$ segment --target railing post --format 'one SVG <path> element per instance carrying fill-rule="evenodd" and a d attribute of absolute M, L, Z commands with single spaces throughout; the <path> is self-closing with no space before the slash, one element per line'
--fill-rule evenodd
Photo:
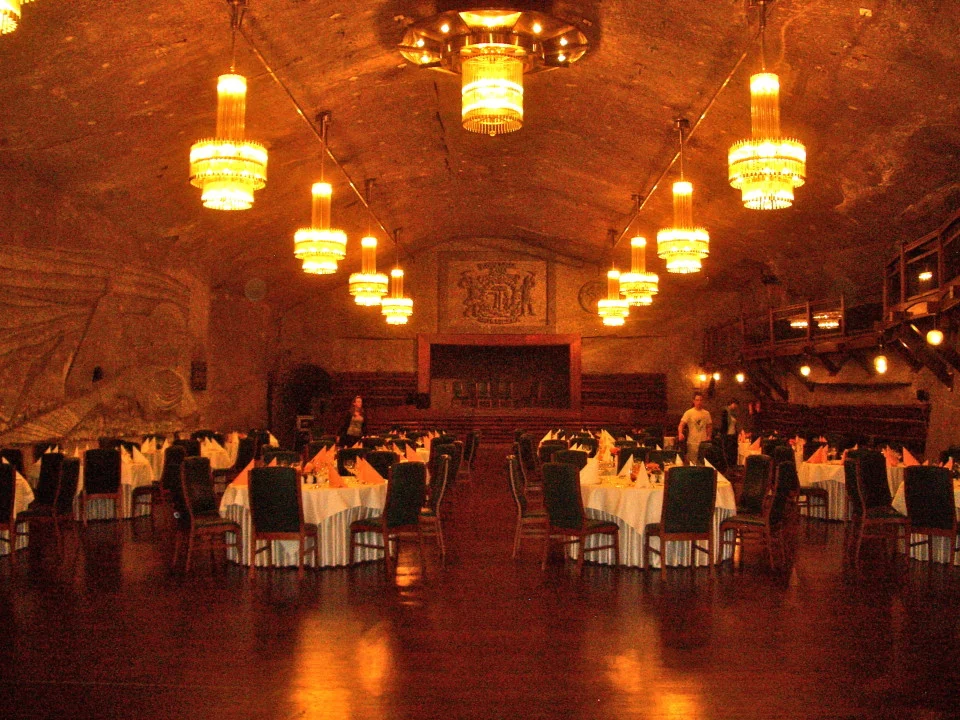
<path fill-rule="evenodd" d="M 808 343 L 812 340 L 813 316 L 811 304 L 808 298 L 806 302 L 807 331 L 807 339 Z"/>
<path fill-rule="evenodd" d="M 845 293 L 841 293 L 840 302 L 840 333 L 842 337 L 846 337 L 846 329 L 845 306 Z"/>

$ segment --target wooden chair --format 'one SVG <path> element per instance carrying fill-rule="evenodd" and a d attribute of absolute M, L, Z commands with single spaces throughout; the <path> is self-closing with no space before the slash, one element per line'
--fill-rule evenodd
<path fill-rule="evenodd" d="M 88 523 L 87 504 L 94 500 L 105 500 L 113 502 L 114 514 L 114 520 L 122 521 L 121 451 L 114 449 L 90 449 L 84 455 L 84 483 L 80 498 L 80 514 L 85 527 Z"/>
<path fill-rule="evenodd" d="M 473 467 L 477 451 L 479 447 L 481 435 L 479 430 L 474 429 L 467 432 L 459 474 L 464 475 L 466 480 L 469 480 L 472 476 Z"/>
<path fill-rule="evenodd" d="M 425 537 L 436 536 L 441 555 L 441 562 L 445 567 L 445 541 L 441 516 L 444 497 L 448 486 L 450 461 L 449 455 L 442 454 L 429 463 L 430 482 L 427 495 L 427 500 L 420 513 L 419 519 Z"/>
<path fill-rule="evenodd" d="M 853 459 L 848 458 L 845 464 L 845 482 L 848 500 L 851 510 L 851 521 L 847 529 L 847 550 L 852 552 L 854 564 L 859 564 L 860 553 L 863 539 L 868 538 L 899 541 L 904 540 L 905 544 L 909 544 L 909 538 L 907 534 L 908 519 L 892 507 L 892 500 L 886 474 L 886 460 L 879 451 L 859 451 Z"/>
<path fill-rule="evenodd" d="M 222 497 L 226 488 L 240 472 L 247 467 L 254 458 L 256 454 L 255 439 L 248 437 L 238 439 L 237 455 L 234 464 L 229 468 L 213 469 L 213 478 L 215 494 L 218 498 Z"/>
<path fill-rule="evenodd" d="M 29 526 L 36 522 L 51 522 L 54 527 L 58 555 L 62 556 L 63 546 L 60 524 L 67 523 L 77 532 L 78 528 L 74 513 L 73 503 L 78 489 L 81 464 L 79 458 L 65 458 L 59 453 L 46 453 L 41 461 L 41 474 L 34 500 L 26 510 L 20 512 L 14 519 L 14 527 L 25 523 Z"/>
<path fill-rule="evenodd" d="M 509 455 L 506 459 L 506 466 L 508 479 L 511 491 L 517 510 L 517 519 L 515 528 L 512 558 L 516 558 L 523 538 L 539 538 L 545 536 L 549 526 L 548 517 L 546 511 L 541 509 L 531 509 L 526 496 L 520 463 L 516 455 Z"/>
<path fill-rule="evenodd" d="M 952 566 L 955 562 L 955 556 L 960 553 L 960 544 L 952 478 L 950 470 L 941 467 L 929 466 L 911 466 L 904 469 L 904 487 L 908 522 L 906 532 L 909 546 L 907 552 L 919 545 L 927 545 L 928 559 L 932 567 L 933 537 L 944 537 L 950 539 L 950 551 L 947 562 Z M 926 538 L 913 542 L 912 535 L 922 535 Z"/>
<path fill-rule="evenodd" d="M 352 564 L 356 547 L 383 549 L 387 573 L 394 571 L 395 563 L 391 547 L 396 548 L 396 560 L 399 560 L 399 548 L 401 539 L 416 537 L 419 543 L 421 571 L 426 572 L 423 534 L 420 522 L 420 512 L 426 500 L 426 465 L 421 462 L 407 462 L 394 465 L 388 482 L 385 506 L 382 514 L 353 521 L 350 525 L 350 544 L 349 557 Z M 374 533 L 383 536 L 383 545 L 360 542 L 356 536 L 367 533 Z"/>
<path fill-rule="evenodd" d="M 761 455 L 748 455 L 745 464 L 743 485 L 740 496 L 737 500 L 737 516 L 759 516 L 762 512 L 774 478 L 774 468 L 771 456 Z"/>
<path fill-rule="evenodd" d="M 579 450 L 569 450 L 565 449 L 554 452 L 552 456 L 552 462 L 557 463 L 565 463 L 574 465 L 578 471 L 583 469 L 587 465 L 588 459 L 587 452 Z"/>
<path fill-rule="evenodd" d="M 12 562 L 15 558 L 16 544 L 17 539 L 15 510 L 16 506 L 16 470 L 14 465 L 9 463 L 0 463 L 0 532 L 5 532 L 6 536 L 0 535 L 0 544 L 5 543 L 8 547 Z"/>
<path fill-rule="evenodd" d="M 548 518 L 548 527 L 546 532 L 541 566 L 545 571 L 551 545 L 556 544 L 563 546 L 576 544 L 578 548 L 577 568 L 581 571 L 585 554 L 613 548 L 615 565 L 619 565 L 619 526 L 614 522 L 588 518 L 585 513 L 581 494 L 579 470 L 572 464 L 550 462 L 543 465 L 544 493 L 544 502 Z M 611 536 L 608 544 L 586 548 L 586 538 L 595 535 Z"/>
<path fill-rule="evenodd" d="M 564 440 L 549 440 L 541 443 L 537 453 L 539 460 L 539 464 L 542 471 L 542 466 L 553 461 L 552 459 L 555 452 L 569 449 L 569 444 Z"/>
<path fill-rule="evenodd" d="M 364 459 L 376 470 L 379 475 L 385 479 L 389 478 L 392 466 L 398 462 L 398 458 L 394 452 L 389 450 L 376 450 L 367 453 Z"/>
<path fill-rule="evenodd" d="M 238 558 L 242 557 L 242 532 L 240 524 L 220 516 L 214 491 L 209 459 L 202 457 L 186 457 L 181 466 L 181 479 L 179 490 L 173 493 L 173 502 L 179 529 L 176 537 L 173 566 L 177 565 L 183 536 L 186 536 L 185 572 L 190 573 L 192 552 L 196 543 L 205 541 L 209 548 L 212 562 L 214 550 L 221 547 L 225 551 L 231 547 L 236 550 Z M 233 534 L 233 542 L 228 542 L 227 537 Z"/>
<path fill-rule="evenodd" d="M 257 554 L 266 551 L 272 560 L 273 541 L 298 540 L 298 577 L 303 577 L 307 538 L 313 538 L 312 550 L 315 568 L 320 566 L 318 525 L 305 523 L 304 518 L 301 483 L 296 469 L 289 467 L 261 467 L 252 469 L 249 478 L 249 499 L 251 519 L 249 545 L 249 574 L 252 579 L 255 575 Z M 266 545 L 258 550 L 256 546 L 258 540 L 266 540 Z"/>
<path fill-rule="evenodd" d="M 15 470 L 22 475 L 25 475 L 23 450 L 17 448 L 5 448 L 0 450 L 0 457 L 8 463 L 14 466 Z"/>
<path fill-rule="evenodd" d="M 717 483 L 717 474 L 715 468 L 692 466 L 674 466 L 667 470 L 664 485 L 664 495 L 660 522 L 648 524 L 645 529 L 643 563 L 648 566 L 650 552 L 660 555 L 662 574 L 666 569 L 666 551 L 669 542 L 691 542 L 691 566 L 695 565 L 695 551 L 707 553 L 709 565 L 714 563 L 713 540 Z M 651 540 L 654 536 L 660 540 L 660 550 L 654 550 L 651 546 Z M 696 544 L 701 540 L 708 542 L 706 551 Z"/>

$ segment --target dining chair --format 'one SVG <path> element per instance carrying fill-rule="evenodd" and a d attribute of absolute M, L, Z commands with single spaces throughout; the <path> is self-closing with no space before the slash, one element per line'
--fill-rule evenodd
<path fill-rule="evenodd" d="M 372 451 L 384 445 L 384 441 L 382 436 L 375 436 L 369 435 L 361 438 L 361 446 L 368 451 Z"/>
<path fill-rule="evenodd" d="M 472 471 L 478 448 L 480 444 L 481 432 L 475 428 L 467 432 L 459 474 L 464 475 L 468 481 L 472 476 Z"/>
<path fill-rule="evenodd" d="M 762 454 L 746 456 L 743 485 L 740 495 L 736 503 L 737 515 L 760 515 L 774 478 L 774 468 L 771 457 Z"/>
<path fill-rule="evenodd" d="M 249 477 L 250 532 L 249 543 L 249 574 L 251 578 L 255 577 L 257 554 L 267 551 L 271 566 L 273 562 L 273 541 L 294 540 L 298 541 L 298 577 L 303 577 L 307 538 L 313 538 L 312 552 L 314 559 L 314 567 L 320 567 L 318 524 L 305 523 L 304 518 L 301 482 L 296 470 L 290 466 L 253 468 Z M 265 540 L 267 545 L 257 550 L 257 540 Z"/>
<path fill-rule="evenodd" d="M 132 514 L 135 518 L 139 509 L 145 506 L 150 507 L 151 527 L 155 527 L 156 513 L 160 506 L 171 504 L 174 494 L 179 491 L 181 480 L 181 467 L 184 460 L 186 451 L 183 446 L 171 445 L 164 450 L 164 458 L 160 478 L 150 485 L 134 488 L 132 492 Z"/>
<path fill-rule="evenodd" d="M 797 502 L 798 509 L 807 509 L 806 517 L 818 517 L 824 520 L 828 519 L 829 493 L 826 487 L 808 485 L 800 487 Z M 774 459 L 774 467 L 778 467 L 781 462 L 790 461 L 796 463 L 796 457 L 792 448 L 780 446 L 776 448 Z M 804 444 L 803 456 L 805 461 L 813 454 L 807 452 L 808 446 L 813 445 L 817 446 L 814 451 L 823 445 L 823 443 L 809 442 Z M 823 513 L 818 516 L 814 515 L 814 510 L 819 508 Z"/>
<path fill-rule="evenodd" d="M 337 453 L 336 460 L 338 473 L 342 475 L 354 475 L 353 467 L 356 462 L 357 458 L 365 457 L 368 451 L 363 448 L 342 448 Z"/>
<path fill-rule="evenodd" d="M 189 439 L 175 439 L 172 444 L 184 448 L 186 457 L 196 457 L 201 456 L 201 444 L 199 440 Z"/>
<path fill-rule="evenodd" d="M 14 466 L 15 470 L 25 476 L 23 451 L 18 448 L 5 448 L 0 450 L 0 457 L 8 463 Z"/>
<path fill-rule="evenodd" d="M 394 464 L 387 486 L 387 493 L 383 513 L 351 522 L 349 557 L 352 565 L 354 556 L 354 549 L 358 547 L 366 548 L 383 549 L 387 574 L 393 572 L 399 559 L 401 539 L 417 538 L 419 544 L 421 571 L 426 573 L 425 562 L 424 537 L 420 523 L 420 512 L 426 500 L 426 465 L 420 461 Z M 361 542 L 358 536 L 367 533 L 380 534 L 384 540 L 382 545 Z M 397 549 L 395 560 L 391 547 Z"/>
<path fill-rule="evenodd" d="M 15 517 L 16 501 L 16 470 L 14 465 L 9 463 L 0 463 L 0 532 L 6 532 L 6 537 L 0 534 L 0 544 L 5 543 L 8 547 L 12 563 L 15 558 L 15 554 L 17 537 Z"/>
<path fill-rule="evenodd" d="M 446 485 L 442 504 L 447 518 L 452 514 L 455 500 L 454 491 L 458 481 L 459 469 L 462 463 L 464 443 L 459 440 L 443 444 L 439 444 L 436 439 L 431 445 L 430 462 L 441 455 L 446 455 L 450 457 Z"/>
<path fill-rule="evenodd" d="M 517 509 L 512 558 L 516 558 L 523 538 L 539 538 L 545 536 L 549 526 L 548 517 L 545 510 L 531 508 L 526 496 L 520 462 L 516 455 L 507 455 L 506 462 L 507 475 L 511 492 Z"/>
<path fill-rule="evenodd" d="M 114 437 L 98 437 L 98 448 L 105 450 L 115 450 L 121 448 L 121 442 L 120 438 Z"/>
<path fill-rule="evenodd" d="M 105 500 L 113 503 L 114 520 L 122 520 L 121 451 L 116 449 L 92 449 L 86 451 L 84 455 L 84 482 L 80 497 L 80 515 L 85 527 L 88 522 L 88 513 L 87 504 L 94 500 Z"/>
<path fill-rule="evenodd" d="M 955 556 L 960 553 L 960 541 L 955 504 L 955 497 L 951 470 L 942 467 L 917 465 L 904 468 L 904 489 L 908 520 L 906 532 L 909 545 L 907 552 L 920 545 L 927 545 L 927 557 L 932 569 L 933 537 L 949 538 L 950 550 L 947 560 L 950 566 L 955 565 Z M 926 538 L 913 542 L 912 535 L 922 535 Z"/>
<path fill-rule="evenodd" d="M 549 440 L 541 443 L 538 450 L 539 463 L 541 467 L 545 464 L 551 462 L 554 453 L 561 450 L 567 450 L 570 444 L 563 440 Z"/>
<path fill-rule="evenodd" d="M 256 455 L 255 440 L 249 437 L 239 438 L 236 457 L 232 466 L 228 468 L 214 469 L 213 474 L 214 490 L 218 498 L 222 496 L 227 487 L 242 470 L 246 468 Z"/>
<path fill-rule="evenodd" d="M 893 508 L 886 472 L 886 460 L 882 453 L 875 451 L 859 451 L 853 459 L 848 459 L 845 465 L 845 484 L 851 511 L 851 522 L 848 527 L 847 550 L 852 552 L 854 564 L 859 564 L 862 542 L 865 538 L 889 540 L 894 539 L 895 547 L 902 538 L 907 546 L 910 538 L 906 533 L 909 519 Z"/>
<path fill-rule="evenodd" d="M 377 450 L 366 453 L 365 459 L 377 472 L 380 476 L 386 480 L 390 475 L 390 470 L 398 461 L 397 455 L 391 450 Z"/>
<path fill-rule="evenodd" d="M 182 542 L 186 535 L 185 573 L 190 573 L 192 554 L 195 544 L 205 541 L 209 548 L 212 562 L 215 548 L 223 548 L 225 552 L 230 546 L 236 550 L 238 558 L 242 558 L 242 531 L 239 523 L 220 516 L 214 491 L 209 458 L 194 456 L 184 458 L 181 468 L 181 481 L 172 498 L 178 525 L 172 566 L 177 567 Z M 227 539 L 232 533 L 233 541 Z"/>
<path fill-rule="evenodd" d="M 645 525 L 643 563 L 648 567 L 650 552 L 660 555 L 661 574 L 666 572 L 666 550 L 670 542 L 691 542 L 691 566 L 695 565 L 695 552 L 706 553 L 710 566 L 714 561 L 713 543 L 714 520 L 717 486 L 717 474 L 714 468 L 694 466 L 675 466 L 667 469 L 664 484 L 664 493 L 660 522 Z M 653 548 L 650 541 L 654 537 L 658 537 L 660 545 L 659 551 Z M 696 544 L 701 540 L 708 542 L 706 550 Z"/>
<path fill-rule="evenodd" d="M 639 464 L 645 464 L 646 462 L 649 450 L 645 447 L 636 445 L 619 446 L 619 451 L 616 455 L 617 461 L 617 473 L 621 471 L 629 458 L 632 458 L 634 465 Z"/>
<path fill-rule="evenodd" d="M 588 518 L 584 510 L 580 484 L 579 470 L 573 464 L 549 462 L 543 465 L 544 503 L 548 519 L 548 526 L 545 534 L 541 567 L 545 571 L 550 548 L 554 544 L 564 546 L 576 544 L 578 549 L 577 566 L 581 572 L 585 554 L 614 548 L 614 565 L 619 565 L 619 526 L 614 522 Z M 596 535 L 609 536 L 609 543 L 586 548 L 586 538 Z"/>
<path fill-rule="evenodd" d="M 554 452 L 552 458 L 552 462 L 557 463 L 565 463 L 574 465 L 578 471 L 583 469 L 587 464 L 588 460 L 588 456 L 587 452 L 580 450 L 571 450 L 565 449 Z"/>
<path fill-rule="evenodd" d="M 449 478 L 450 456 L 443 453 L 428 464 L 430 481 L 427 490 L 426 502 L 420 513 L 419 520 L 425 537 L 436 537 L 441 554 L 441 563 L 445 566 L 446 545 L 443 530 L 442 515 L 443 500 L 448 486 Z"/>
<path fill-rule="evenodd" d="M 272 448 L 270 449 L 265 449 L 262 454 L 262 459 L 263 465 L 268 465 L 275 460 L 277 466 L 288 467 L 299 466 L 302 459 L 301 454 L 295 451 Z"/>
<path fill-rule="evenodd" d="M 61 524 L 66 523 L 78 534 L 78 526 L 74 512 L 74 500 L 78 489 L 81 462 L 79 458 L 65 458 L 61 453 L 46 453 L 41 461 L 41 476 L 33 502 L 16 516 L 14 522 L 15 526 L 37 522 L 49 522 L 53 523 L 58 555 L 62 555 L 64 547 L 60 530 Z M 29 531 L 29 526 L 27 531 L 18 531 L 17 534 L 22 535 Z"/>
<path fill-rule="evenodd" d="M 474 396 L 476 399 L 476 408 L 492 408 L 494 404 L 493 392 L 490 381 L 477 381 L 474 385 Z"/>
<path fill-rule="evenodd" d="M 727 462 L 722 447 L 711 442 L 703 442 L 698 447 L 698 465 L 704 465 L 707 461 L 720 473 L 727 473 Z"/>

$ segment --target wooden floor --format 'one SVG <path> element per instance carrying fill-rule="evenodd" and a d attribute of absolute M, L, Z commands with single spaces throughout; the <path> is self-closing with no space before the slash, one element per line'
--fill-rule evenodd
<path fill-rule="evenodd" d="M 262 571 L 254 583 L 235 565 L 211 571 L 205 554 L 189 579 L 167 571 L 172 546 L 164 533 L 151 534 L 148 521 L 127 528 L 120 544 L 109 524 L 91 524 L 86 552 L 71 544 L 66 563 L 59 567 L 38 542 L 15 563 L 0 558 L 0 718 L 435 718 L 825 718 L 915 718 L 919 720 L 960 717 L 960 570 L 914 563 L 894 567 L 879 553 L 869 554 L 862 574 L 841 566 L 842 526 L 812 522 L 804 529 L 795 565 L 786 573 L 769 573 L 749 557 L 746 570 L 670 569 L 665 580 L 656 572 L 587 566 L 581 579 L 558 559 L 541 574 L 538 546 L 529 543 L 518 561 L 510 560 L 514 511 L 502 470 L 502 450 L 482 452 L 471 488 L 460 488 L 447 569 L 431 551 L 426 579 L 420 575 L 414 552 L 404 552 L 399 577 L 387 580 L 381 563 L 312 573 L 299 583 L 294 571 Z"/>

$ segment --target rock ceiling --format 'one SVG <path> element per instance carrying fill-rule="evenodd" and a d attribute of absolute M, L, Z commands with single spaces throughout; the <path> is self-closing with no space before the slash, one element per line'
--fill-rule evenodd
<path fill-rule="evenodd" d="M 696 121 L 745 50 L 751 51 L 712 106 L 688 144 L 687 175 L 695 184 L 695 218 L 712 233 L 712 253 L 703 276 L 666 281 L 687 288 L 733 289 L 764 274 L 780 276 L 794 295 L 820 297 L 879 285 L 878 273 L 897 240 L 929 231 L 960 204 L 960 4 L 938 0 L 779 0 L 770 6 L 767 65 L 781 75 L 783 128 L 808 146 L 808 180 L 792 209 L 775 212 L 746 211 L 726 180 L 726 152 L 731 143 L 749 135 L 748 75 L 757 70 L 756 13 L 745 0 L 594 0 L 552 3 L 548 9 L 580 26 L 592 40 L 590 53 L 573 66 L 527 77 L 525 126 L 520 132 L 494 138 L 469 134 L 459 127 L 459 78 L 406 65 L 395 48 L 408 23 L 437 11 L 437 4 L 415 0 L 251 0 L 243 29 L 311 119 L 320 110 L 331 110 L 330 149 L 356 184 L 375 177 L 374 210 L 387 229 L 401 228 L 407 263 L 456 238 L 509 237 L 580 263 L 609 263 L 608 227 L 623 231 L 632 214 L 632 193 L 648 194 L 677 150 L 672 119 L 679 114 Z M 215 79 L 229 64 L 229 11 L 225 1 L 37 0 L 25 7 L 21 28 L 0 40 L 0 164 L 27 172 L 98 212 L 144 245 L 182 254 L 208 267 L 213 286 L 240 291 L 248 278 L 262 277 L 282 304 L 346 282 L 342 273 L 334 278 L 304 277 L 292 255 L 292 232 L 309 221 L 309 186 L 319 175 L 319 143 L 284 92 L 242 39 L 238 43 L 237 70 L 249 77 L 247 135 L 270 148 L 269 183 L 250 212 L 228 213 L 205 210 L 187 180 L 190 143 L 212 134 L 215 121 Z M 334 218 L 352 239 L 347 272 L 358 266 L 358 241 L 369 219 L 340 174 L 327 171 L 335 185 Z M 649 238 L 670 221 L 669 172 L 633 226 Z M 628 242 L 616 250 L 621 266 L 629 262 Z"/>

